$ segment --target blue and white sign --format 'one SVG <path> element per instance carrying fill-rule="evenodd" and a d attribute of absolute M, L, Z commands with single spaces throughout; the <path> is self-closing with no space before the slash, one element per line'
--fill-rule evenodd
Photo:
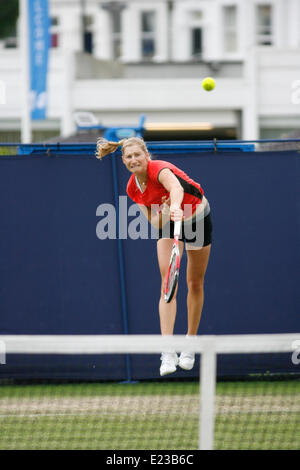
<path fill-rule="evenodd" d="M 34 120 L 46 119 L 47 103 L 47 82 L 48 60 L 48 56 L 50 40 L 50 35 L 49 31 L 50 25 L 50 21 L 48 9 L 48 0 L 28 0 L 29 38 L 30 73 L 30 91 L 31 113 L 31 119 Z"/>

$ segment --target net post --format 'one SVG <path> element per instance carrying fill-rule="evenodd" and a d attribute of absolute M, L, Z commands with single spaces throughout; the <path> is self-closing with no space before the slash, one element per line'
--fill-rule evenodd
<path fill-rule="evenodd" d="M 199 450 L 213 450 L 214 442 L 214 412 L 216 388 L 216 350 L 214 337 L 209 338 L 203 338 L 203 350 L 201 354 L 200 367 L 200 405 L 199 428 Z"/>

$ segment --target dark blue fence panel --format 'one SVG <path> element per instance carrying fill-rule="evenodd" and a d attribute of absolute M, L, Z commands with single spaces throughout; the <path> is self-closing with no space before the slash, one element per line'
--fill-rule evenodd
<path fill-rule="evenodd" d="M 126 298 L 121 299 L 120 259 L 117 240 L 98 240 L 95 227 L 101 218 L 96 216 L 96 208 L 103 203 L 115 204 L 114 183 L 111 158 L 107 158 L 100 162 L 90 155 L 41 155 L 0 157 L 0 214 L 0 251 L 1 261 L 0 334 L 120 334 L 127 328 L 130 334 L 159 334 L 158 306 L 160 283 L 155 240 L 121 240 L 124 265 L 124 281 Z M 299 156 L 298 152 L 242 153 L 185 152 L 160 155 L 158 151 L 154 157 L 170 161 L 184 170 L 202 185 L 211 206 L 214 230 L 212 252 L 205 283 L 205 302 L 199 334 L 289 333 L 299 331 L 299 251 L 300 231 Z M 130 365 L 124 358 L 111 356 L 105 359 L 92 357 L 68 359 L 69 378 L 137 379 L 158 377 L 159 356 L 130 357 Z M 218 375 L 227 375 L 270 370 L 296 370 L 286 355 L 268 360 L 260 356 L 251 359 L 230 355 L 219 359 Z M 14 358 L 12 362 L 0 367 L 0 375 L 60 377 L 62 360 L 58 357 L 51 358 L 47 369 L 43 359 L 37 357 L 34 369 L 26 368 L 26 358 Z M 181 273 L 175 334 L 185 334 L 187 321 L 185 276 L 186 258 L 184 254 Z M 119 157 L 116 166 L 119 194 L 125 196 L 129 174 Z M 199 375 L 196 366 L 192 372 L 177 372 L 173 378 Z M 123 319 L 125 302 L 127 318 Z M 128 208 L 133 203 L 127 199 Z"/>
<path fill-rule="evenodd" d="M 118 260 L 115 240 L 99 240 L 96 236 L 96 209 L 102 202 L 114 204 L 110 165 L 104 167 L 92 156 L 37 156 L 2 157 L 0 161 L 1 196 L 0 200 L 1 226 L 1 265 L 0 334 L 108 334 L 123 333 L 121 306 L 119 291 L 120 282 L 117 268 Z M 86 357 L 81 359 L 82 375 L 94 375 L 100 372 L 111 378 L 124 374 L 124 359 L 115 357 L 105 360 L 104 371 L 94 358 Z M 32 358 L 18 357 L 16 362 L 19 375 L 27 374 L 26 364 L 32 363 Z M 48 370 L 52 371 L 51 375 L 59 375 L 59 361 L 52 357 Z M 78 374 L 78 360 L 68 362 L 70 377 Z M 43 375 L 40 366 L 36 364 L 39 377 Z M 48 361 L 37 359 L 41 366 Z M 0 374 L 5 372 L 6 366 L 0 368 Z"/>

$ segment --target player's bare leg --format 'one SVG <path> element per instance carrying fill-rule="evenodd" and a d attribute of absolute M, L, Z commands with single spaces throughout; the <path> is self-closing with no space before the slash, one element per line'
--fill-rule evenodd
<path fill-rule="evenodd" d="M 188 318 L 188 330 L 187 335 L 192 336 L 197 335 L 203 307 L 204 299 L 204 279 L 209 259 L 211 246 L 210 245 L 199 250 L 187 250 L 188 263 L 187 264 L 187 276 L 188 294 L 187 298 Z M 179 365 L 182 369 L 189 370 L 193 368 L 195 360 L 195 353 L 188 351 L 184 351 L 180 354 L 179 361 Z"/>
<path fill-rule="evenodd" d="M 210 254 L 211 244 L 199 250 L 187 250 L 187 278 L 188 294 L 187 298 L 188 318 L 188 335 L 196 335 L 199 327 L 204 301 L 204 280 Z"/>

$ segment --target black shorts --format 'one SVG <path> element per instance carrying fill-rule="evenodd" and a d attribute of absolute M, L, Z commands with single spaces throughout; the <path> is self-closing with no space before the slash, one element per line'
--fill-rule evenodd
<path fill-rule="evenodd" d="M 208 203 L 203 212 L 197 215 L 191 219 L 183 222 L 182 227 L 181 233 L 179 239 L 187 244 L 186 248 L 195 249 L 204 247 L 210 245 L 212 242 L 212 224 L 211 213 L 209 203 Z M 166 238 L 174 238 L 174 221 L 168 221 L 159 232 L 158 239 Z"/>

